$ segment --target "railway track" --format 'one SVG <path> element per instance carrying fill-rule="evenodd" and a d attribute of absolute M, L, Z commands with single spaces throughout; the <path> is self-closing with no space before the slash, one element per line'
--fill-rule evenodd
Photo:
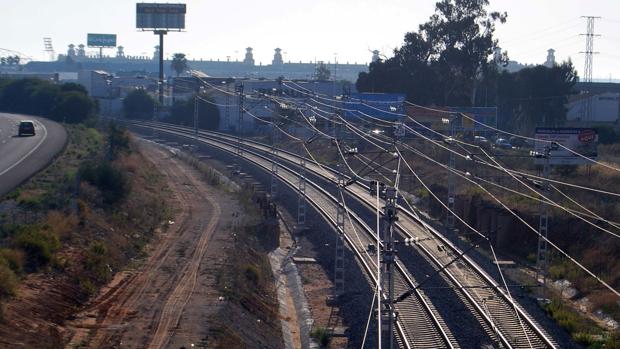
<path fill-rule="evenodd" d="M 456 291 L 467 307 L 476 312 L 476 317 L 483 321 L 489 335 L 506 348 L 557 348 L 557 344 L 535 320 L 482 268 L 475 263 L 469 256 L 465 255 L 461 260 L 448 266 L 441 275 Z M 422 220 L 407 208 L 401 206 L 402 217 L 396 227 L 398 232 L 404 237 L 418 237 L 420 241 L 416 247 L 431 263 L 435 269 L 439 269 L 453 259 L 454 255 L 460 254 L 461 250 L 442 234 Z M 357 200 L 368 208 L 374 210 L 373 198 L 368 192 L 368 188 L 362 184 L 357 183 L 347 187 L 347 194 Z M 431 314 L 431 320 L 443 333 L 444 342 L 455 348 L 458 344 L 441 318 L 428 302 L 425 306 L 425 314 Z M 187 139 L 193 139 L 193 129 L 157 123 L 141 123 L 141 127 L 154 128 Z M 413 311 L 406 309 L 399 309 L 404 306 L 400 303 L 398 311 L 401 325 L 396 327 L 400 332 L 399 339 L 405 338 L 405 344 L 413 343 L 407 336 L 406 329 L 421 325 L 414 319 L 406 319 Z M 202 142 L 209 141 L 232 148 L 233 155 L 237 142 L 237 138 L 225 134 L 201 131 L 200 136 Z M 333 184 L 336 170 L 323 166 L 318 166 L 307 159 L 306 172 Z M 242 140 L 243 151 L 262 156 L 264 160 L 269 160 L 270 146 L 254 141 Z M 283 168 L 285 163 L 296 165 L 299 161 L 300 155 L 280 149 L 278 153 Z M 397 291 L 403 285 L 407 290 L 416 280 L 409 279 L 410 285 L 402 284 L 396 286 Z M 415 299 L 429 300 L 418 291 Z M 402 327 L 403 319 L 414 326 Z M 348 241 L 350 247 L 356 249 L 354 244 Z"/>

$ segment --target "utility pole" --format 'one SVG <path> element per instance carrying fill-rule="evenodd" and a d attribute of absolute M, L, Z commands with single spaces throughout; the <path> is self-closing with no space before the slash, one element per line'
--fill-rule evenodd
<path fill-rule="evenodd" d="M 237 138 L 237 157 L 239 158 L 242 156 L 243 152 L 241 144 L 241 140 L 243 123 L 243 117 L 245 112 L 244 105 L 245 96 L 244 93 L 244 87 L 243 83 L 236 86 L 236 92 L 238 95 L 238 108 L 239 106 L 238 115 Z"/>
<path fill-rule="evenodd" d="M 306 220 L 306 177 L 306 162 L 305 157 L 302 156 L 300 160 L 300 166 L 298 188 L 299 190 L 298 205 L 297 226 L 298 230 L 302 230 L 305 228 Z"/>
<path fill-rule="evenodd" d="M 452 236 L 454 234 L 455 230 L 454 226 L 455 218 L 453 214 L 455 206 L 455 193 L 456 189 L 455 176 L 452 171 L 448 171 L 448 210 L 446 214 L 446 226 L 449 236 Z M 450 142 L 454 142 L 457 132 L 460 127 L 460 123 L 461 117 L 457 114 L 451 114 L 449 121 L 450 125 Z M 455 169 L 455 164 L 456 160 L 454 152 L 449 152 L 449 169 Z M 454 236 L 456 242 L 458 243 L 458 236 Z"/>
<path fill-rule="evenodd" d="M 581 16 L 586 19 L 587 27 L 587 32 L 581 35 L 586 37 L 585 51 L 579 52 L 585 55 L 584 72 L 584 78 L 583 82 L 586 83 L 585 88 L 588 90 L 582 90 L 582 93 L 588 93 L 592 82 L 593 62 L 593 55 L 600 53 L 594 51 L 594 37 L 599 37 L 602 35 L 595 34 L 594 29 L 595 20 L 602 18 L 595 16 Z M 592 118 L 592 101 L 590 97 L 587 97 L 583 99 L 581 107 L 581 120 L 590 123 Z"/>
<path fill-rule="evenodd" d="M 199 99 L 200 93 L 202 89 L 202 86 L 198 86 L 196 94 L 195 96 L 194 111 L 193 119 L 194 127 L 194 150 L 196 150 L 198 146 L 198 128 L 199 106 Z"/>
<path fill-rule="evenodd" d="M 226 82 L 226 94 L 225 92 L 226 100 L 226 107 L 225 112 L 226 126 L 230 132 L 230 99 L 229 88 L 229 84 L 230 83 Z"/>
<path fill-rule="evenodd" d="M 337 296 L 344 294 L 344 286 L 345 282 L 344 277 L 344 247 L 345 225 L 345 206 L 344 197 L 346 182 L 344 171 L 345 166 L 343 157 L 345 155 L 341 153 L 337 167 L 337 175 L 338 197 L 336 221 L 338 236 L 336 240 L 335 273 L 335 292 Z M 335 111 L 333 122 L 333 136 L 339 155 L 341 152 L 341 134 L 340 129 L 337 128 L 336 118 L 336 114 L 341 111 Z"/>
<path fill-rule="evenodd" d="M 272 134 L 271 157 L 271 196 L 272 200 L 276 199 L 278 195 L 278 167 L 277 158 L 278 156 L 277 145 L 279 138 L 279 132 L 275 121 L 272 121 Z"/>
<path fill-rule="evenodd" d="M 396 253 L 393 229 L 394 224 L 398 220 L 397 213 L 397 192 L 395 187 L 388 187 L 386 190 L 386 195 L 383 220 L 383 246 L 382 261 L 385 276 L 383 280 L 386 284 L 382 289 L 387 289 L 387 298 L 384 302 L 387 313 L 387 325 L 385 328 L 385 334 L 378 335 L 385 335 L 386 339 L 384 343 L 387 349 L 393 349 L 394 345 L 394 325 L 395 321 L 394 300 L 394 266 Z"/>
<path fill-rule="evenodd" d="M 337 178 L 338 194 L 338 198 L 336 220 L 337 233 L 336 244 L 335 269 L 335 296 L 341 296 L 344 292 L 345 283 L 344 276 L 344 246 L 345 224 L 344 192 L 346 183 L 341 164 L 338 164 L 338 174 Z"/>

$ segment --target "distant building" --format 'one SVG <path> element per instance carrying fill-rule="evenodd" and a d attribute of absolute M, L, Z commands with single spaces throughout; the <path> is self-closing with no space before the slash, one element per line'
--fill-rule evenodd
<path fill-rule="evenodd" d="M 379 57 L 380 51 L 378 50 L 373 50 L 372 53 L 373 54 L 371 60 L 371 62 L 375 62 L 379 60 L 380 60 L 380 55 Z"/>
<path fill-rule="evenodd" d="M 274 57 L 272 61 L 272 65 L 277 66 L 275 65 L 280 65 L 284 64 L 280 48 L 276 48 L 275 51 Z"/>
<path fill-rule="evenodd" d="M 551 48 L 547 50 L 547 56 L 545 62 L 541 64 L 523 64 L 519 62 L 512 60 L 508 60 L 508 62 L 502 62 L 502 52 L 500 47 L 497 47 L 494 52 L 493 59 L 495 63 L 499 66 L 500 70 L 504 70 L 513 73 L 517 72 L 525 68 L 533 67 L 537 65 L 542 65 L 550 68 L 556 65 L 555 50 Z"/>
<path fill-rule="evenodd" d="M 571 96 L 567 106 L 567 121 L 572 122 L 582 122 L 582 115 L 584 115 L 584 108 L 586 107 L 588 98 L 592 109 L 590 122 L 597 123 L 618 124 L 618 120 L 620 116 L 620 93 L 616 92 L 603 92 L 601 93 L 587 93 Z"/>
<path fill-rule="evenodd" d="M 548 49 L 547 53 L 548 52 L 546 60 L 544 64 L 545 66 L 549 68 L 553 67 L 557 64 L 555 60 L 555 50 L 551 48 L 552 49 Z"/>
<path fill-rule="evenodd" d="M 254 57 L 253 59 L 253 54 L 252 50 L 254 50 L 250 47 L 249 46 L 246 50 L 245 59 L 244 57 L 243 63 L 247 65 L 254 66 L 255 62 Z"/>
<path fill-rule="evenodd" d="M 76 52 L 75 45 L 71 44 L 66 54 L 60 54 L 57 61 L 52 62 L 34 61 L 24 65 L 24 70 L 31 72 L 72 72 L 76 73 L 81 70 L 88 70 L 105 71 L 117 75 L 129 72 L 141 72 L 145 75 L 158 72 L 159 47 L 155 46 L 153 56 L 133 56 L 125 54 L 125 47 L 119 46 L 115 56 L 107 56 L 99 57 L 98 53 L 82 51 L 78 47 L 79 56 Z M 209 76 L 248 78 L 256 79 L 260 78 L 273 79 L 283 76 L 288 79 L 312 79 L 315 73 L 317 62 L 285 62 L 283 57 L 281 48 L 276 48 L 271 64 L 265 65 L 257 65 L 253 56 L 253 48 L 247 47 L 243 61 L 231 60 L 189 60 L 188 63 L 192 70 L 200 71 Z M 326 64 L 335 79 L 355 82 L 360 72 L 368 72 L 368 65 L 353 63 L 335 63 L 327 62 Z M 164 73 L 168 76 L 174 75 L 171 68 L 171 60 L 164 60 Z M 377 58 L 380 51 L 376 51 Z"/>

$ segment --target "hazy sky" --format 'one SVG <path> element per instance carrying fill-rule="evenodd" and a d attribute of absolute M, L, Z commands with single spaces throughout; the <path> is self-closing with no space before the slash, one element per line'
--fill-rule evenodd
<path fill-rule="evenodd" d="M 246 46 L 253 46 L 256 63 L 270 64 L 275 46 L 283 49 L 285 61 L 316 60 L 333 61 L 335 53 L 339 62 L 369 62 L 371 54 L 369 50 L 376 48 L 389 55 L 392 49 L 401 43 L 405 32 L 414 30 L 434 12 L 434 0 L 314 0 L 310 1 L 288 0 L 239 0 L 233 1 L 187 0 L 186 32 L 169 34 L 166 39 L 165 53 L 184 52 L 191 58 L 218 59 L 225 60 L 227 56 L 242 59 Z M 582 75 L 584 38 L 579 36 L 586 28 L 582 15 L 603 16 L 596 23 L 595 30 L 604 36 L 595 40 L 595 50 L 602 52 L 594 58 L 594 77 L 608 79 L 611 75 L 615 80 L 620 77 L 620 0 L 491 0 L 491 10 L 508 11 L 508 23 L 499 26 L 497 33 L 501 46 L 508 51 L 511 58 L 524 63 L 539 63 L 545 60 L 547 48 L 555 48 L 558 60 L 571 58 Z M 157 38 L 149 32 L 135 31 L 135 0 L 19 0 L 0 0 L 0 47 L 22 52 L 36 59 L 46 59 L 43 49 L 43 37 L 52 37 L 56 52 L 65 53 L 68 44 L 85 43 L 87 33 L 117 33 L 119 45 L 125 46 L 126 55 L 151 55 Z M 114 54 L 114 50 L 106 50 L 106 54 Z"/>

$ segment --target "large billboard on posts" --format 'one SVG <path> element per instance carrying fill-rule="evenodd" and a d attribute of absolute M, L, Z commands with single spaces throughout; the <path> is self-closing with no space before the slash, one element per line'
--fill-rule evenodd
<path fill-rule="evenodd" d="M 87 46 L 92 47 L 116 47 L 116 34 L 101 34 L 87 33 Z"/>
<path fill-rule="evenodd" d="M 162 30 L 180 30 L 185 28 L 185 24 L 186 4 L 151 3 L 136 3 L 136 26 L 138 29 L 149 30 L 161 29 Z"/>
<path fill-rule="evenodd" d="M 580 165 L 592 163 L 588 159 L 595 160 L 597 156 L 598 134 L 596 130 L 591 128 L 537 128 L 535 136 L 536 140 L 535 145 L 535 151 L 542 154 L 545 154 L 545 149 L 552 141 L 557 143 L 561 146 L 556 150 L 550 150 L 549 157 L 549 164 L 554 165 Z M 535 162 L 542 165 L 545 162 L 545 158 L 536 158 Z M 565 148 L 569 148 L 572 152 Z"/>

